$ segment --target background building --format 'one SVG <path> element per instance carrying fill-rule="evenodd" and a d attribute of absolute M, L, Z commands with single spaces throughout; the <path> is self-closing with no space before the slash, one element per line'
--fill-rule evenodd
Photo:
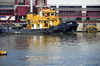
<path fill-rule="evenodd" d="M 76 20 L 82 22 L 83 22 L 87 20 L 91 20 L 92 21 L 98 19 L 100 19 L 100 0 L 33 0 L 33 11 L 36 11 L 36 7 L 35 9 L 34 6 L 39 7 L 41 4 L 40 2 L 42 2 L 43 7 L 44 6 L 49 6 L 57 10 L 57 13 L 60 17 L 65 19 L 66 20 Z M 29 10 L 29 5 L 30 7 L 29 2 L 29 0 L 0 0 L 0 22 L 20 22 L 19 18 L 20 19 L 26 18 L 25 17 L 26 15 Z"/>
<path fill-rule="evenodd" d="M 83 21 L 88 20 L 99 19 L 100 17 L 100 0 L 47 0 L 47 5 L 48 5 L 54 8 L 57 8 L 59 16 L 67 19 L 68 20 L 79 20 Z"/>

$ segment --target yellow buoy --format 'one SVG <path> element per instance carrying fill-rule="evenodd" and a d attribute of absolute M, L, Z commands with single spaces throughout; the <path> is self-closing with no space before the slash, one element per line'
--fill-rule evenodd
<path fill-rule="evenodd" d="M 0 52 L 0 55 L 7 55 L 7 51 L 3 51 L 5 50 L 3 48 Z"/>

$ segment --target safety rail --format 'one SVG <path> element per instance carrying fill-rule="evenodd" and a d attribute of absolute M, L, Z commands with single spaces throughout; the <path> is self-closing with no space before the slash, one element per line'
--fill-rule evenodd
<path fill-rule="evenodd" d="M 100 8 L 54 8 L 55 10 L 60 11 L 100 11 Z"/>
<path fill-rule="evenodd" d="M 6 11 L 4 12 L 0 12 L 0 16 L 7 16 L 8 14 L 8 16 L 12 14 L 13 14 L 14 11 Z"/>
<path fill-rule="evenodd" d="M 61 17 L 100 17 L 100 13 L 56 13 Z"/>

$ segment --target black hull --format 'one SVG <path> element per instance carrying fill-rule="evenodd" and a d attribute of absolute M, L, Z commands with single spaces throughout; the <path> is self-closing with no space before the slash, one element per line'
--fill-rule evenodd
<path fill-rule="evenodd" d="M 62 23 L 62 24 L 57 26 L 53 26 L 49 28 L 45 29 L 8 29 L 10 28 L 5 29 L 1 29 L 1 33 L 26 33 L 39 34 L 48 34 L 57 33 L 61 33 L 74 32 L 77 30 L 78 24 L 75 22 L 71 24 L 67 23 Z"/>

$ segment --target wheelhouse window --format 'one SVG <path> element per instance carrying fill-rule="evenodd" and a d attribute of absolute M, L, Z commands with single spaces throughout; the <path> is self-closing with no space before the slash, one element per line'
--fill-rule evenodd
<path fill-rule="evenodd" d="M 46 17 L 50 16 L 50 13 L 44 13 L 45 18 Z"/>
<path fill-rule="evenodd" d="M 47 13 L 47 16 L 50 16 L 50 13 Z"/>
<path fill-rule="evenodd" d="M 55 13 L 51 13 L 51 16 L 55 16 Z"/>
<path fill-rule="evenodd" d="M 41 14 L 44 16 L 44 13 Z"/>

